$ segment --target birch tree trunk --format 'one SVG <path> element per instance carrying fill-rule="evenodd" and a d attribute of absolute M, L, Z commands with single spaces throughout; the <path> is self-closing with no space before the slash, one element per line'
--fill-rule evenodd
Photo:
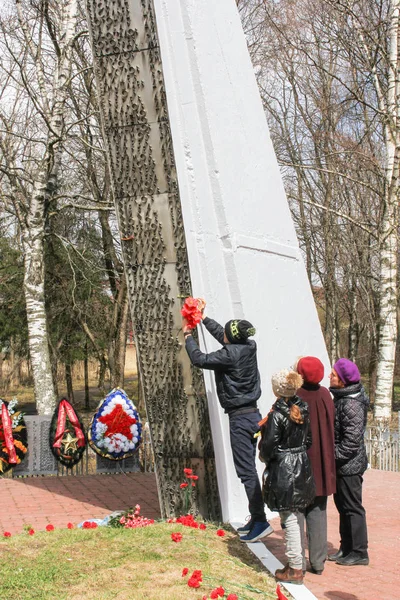
<path fill-rule="evenodd" d="M 64 3 L 63 22 L 60 28 L 63 32 L 59 43 L 59 58 L 51 93 L 47 94 L 43 81 L 43 71 L 34 48 L 30 49 L 35 61 L 38 84 L 44 96 L 43 105 L 49 108 L 49 130 L 45 152 L 42 156 L 33 184 L 33 190 L 29 205 L 27 217 L 22 229 L 25 258 L 24 263 L 24 286 L 29 336 L 29 349 L 32 366 L 37 410 L 40 415 L 51 414 L 56 406 L 56 398 L 51 369 L 44 291 L 44 233 L 47 203 L 57 185 L 62 150 L 63 116 L 70 74 L 72 44 L 75 31 L 77 15 L 77 0 L 71 0 Z M 29 47 L 30 39 L 20 0 L 15 0 L 20 24 L 24 32 Z"/>
<path fill-rule="evenodd" d="M 398 224 L 398 209 L 399 147 L 400 138 L 399 107 L 399 22 L 400 0 L 392 0 L 391 5 L 389 42 L 390 54 L 388 97 L 388 113 L 385 128 L 386 153 L 387 157 L 385 197 L 382 203 L 381 238 L 380 255 L 379 312 L 378 364 L 374 415 L 375 419 L 382 422 L 387 422 L 391 417 L 394 372 L 397 335 L 397 307 L 398 297 L 397 282 L 398 238 L 397 230 Z"/>

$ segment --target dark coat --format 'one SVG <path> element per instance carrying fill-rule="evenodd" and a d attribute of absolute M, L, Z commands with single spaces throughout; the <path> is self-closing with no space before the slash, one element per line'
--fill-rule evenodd
<path fill-rule="evenodd" d="M 368 465 L 368 461 L 365 447 L 364 438 L 369 400 L 362 385 L 359 383 L 340 388 L 329 388 L 334 398 L 336 412 L 335 417 L 335 448 L 336 470 L 338 476 L 345 476 L 363 474 Z"/>
<path fill-rule="evenodd" d="M 311 462 L 316 488 L 316 496 L 328 496 L 336 492 L 336 471 L 335 460 L 334 429 L 335 409 L 333 400 L 328 390 L 323 386 L 306 383 L 296 393 L 308 406 L 312 438 L 312 445 L 308 450 L 308 455 Z"/>
<path fill-rule="evenodd" d="M 214 371 L 218 398 L 226 413 L 230 413 L 239 408 L 250 407 L 257 408 L 257 401 L 261 394 L 260 376 L 257 363 L 257 346 L 253 340 L 247 340 L 243 343 L 227 344 L 217 351 L 207 354 L 203 353 L 192 336 L 188 336 L 186 340 L 186 349 L 193 366 Z M 202 321 L 208 331 L 219 343 L 224 344 L 224 328 L 213 320 L 207 317 Z"/>
<path fill-rule="evenodd" d="M 296 396 L 287 400 L 280 398 L 276 401 L 269 415 L 267 423 L 263 429 L 260 447 L 260 456 L 266 465 L 263 490 L 264 500 L 270 510 L 282 511 L 286 510 L 295 511 L 307 507 L 313 500 L 315 496 L 315 486 L 310 462 L 306 451 L 311 445 L 312 440 L 307 405 Z M 289 419 L 290 409 L 293 402 L 300 408 L 304 420 L 303 424 L 298 424 Z"/>

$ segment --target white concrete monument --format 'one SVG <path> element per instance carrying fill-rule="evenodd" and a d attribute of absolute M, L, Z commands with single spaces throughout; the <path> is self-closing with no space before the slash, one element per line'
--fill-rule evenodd
<path fill-rule="evenodd" d="M 263 391 L 259 409 L 265 414 L 273 402 L 269 379 L 273 371 L 291 365 L 300 354 L 315 354 L 328 364 L 323 338 L 277 164 L 235 0 L 86 0 L 88 19 L 106 151 L 119 226 L 143 390 L 153 444 L 162 516 L 179 515 L 183 509 L 181 487 L 183 468 L 192 467 L 199 476 L 196 487 L 196 509 L 207 518 L 241 521 L 248 515 L 247 499 L 233 467 L 228 430 L 228 418 L 219 407 L 212 374 L 192 369 L 184 348 L 180 310 L 184 297 L 191 295 L 207 298 L 207 314 L 223 324 L 230 318 L 246 318 L 256 326 Z M 206 352 L 217 347 L 207 332 L 200 331 L 200 344 Z"/>
<path fill-rule="evenodd" d="M 328 370 L 329 362 L 315 306 L 288 205 L 235 0 L 154 0 L 154 4 L 184 222 L 193 293 L 207 300 L 206 314 L 223 324 L 230 318 L 246 318 L 255 325 L 263 393 L 259 403 L 261 414 L 266 414 L 274 400 L 270 383 L 271 373 L 292 364 L 299 355 L 317 355 Z M 229 443 L 228 419 L 218 404 L 212 372 L 205 373 L 220 495 L 224 521 L 243 521 L 248 513 L 244 490 L 235 473 Z M 208 353 L 219 346 L 205 330 L 200 335 L 201 348 Z"/>

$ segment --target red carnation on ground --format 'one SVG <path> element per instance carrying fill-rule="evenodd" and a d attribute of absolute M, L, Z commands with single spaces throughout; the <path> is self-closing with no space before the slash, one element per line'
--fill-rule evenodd
<path fill-rule="evenodd" d="M 201 570 L 194 570 L 189 580 L 188 581 L 188 586 L 191 587 L 196 588 L 200 587 L 200 585 L 202 581 L 202 574 Z"/>
<path fill-rule="evenodd" d="M 69 522 L 67 525 L 68 530 L 69 529 L 73 529 L 74 527 L 73 523 Z"/>
<path fill-rule="evenodd" d="M 225 591 L 223 587 L 221 586 L 219 587 L 214 589 L 210 594 L 210 598 L 214 600 L 220 597 L 224 597 L 225 593 Z"/>
<path fill-rule="evenodd" d="M 219 537 L 224 537 L 225 535 L 225 531 L 221 529 L 218 529 L 216 533 Z"/>
<path fill-rule="evenodd" d="M 181 310 L 182 316 L 186 319 L 188 326 L 193 329 L 201 322 L 202 318 L 202 313 L 199 308 L 199 304 L 200 300 L 191 297 L 187 297 Z"/>
<path fill-rule="evenodd" d="M 194 519 L 193 515 L 189 514 L 188 515 L 182 516 L 176 519 L 176 523 L 179 523 L 185 526 L 191 527 L 196 529 L 199 528 L 199 524 Z"/>
<path fill-rule="evenodd" d="M 49 531 L 54 531 L 55 527 L 54 529 L 54 525 L 50 524 L 49 523 L 46 527 L 46 531 L 51 532 Z"/>
<path fill-rule="evenodd" d="M 6 531 L 7 532 L 4 532 L 3 536 L 6 537 L 11 537 L 12 534 L 10 532 Z"/>
<path fill-rule="evenodd" d="M 192 577 L 188 580 L 188 586 L 194 588 L 199 588 L 201 583 L 199 580 Z"/>
<path fill-rule="evenodd" d="M 28 531 L 28 534 L 31 536 L 33 536 L 35 533 L 34 529 L 32 528 L 31 527 Z"/>
<path fill-rule="evenodd" d="M 82 528 L 87 529 L 93 529 L 98 527 L 98 524 L 94 522 L 86 521 L 85 521 L 82 526 Z"/>
<path fill-rule="evenodd" d="M 285 596 L 281 590 L 280 586 L 278 584 L 276 589 L 277 599 L 280 600 L 288 600 L 286 596 Z"/>
<path fill-rule="evenodd" d="M 199 529 L 201 530 L 205 530 L 206 529 L 206 525 L 204 523 L 200 523 L 199 525 Z"/>
<path fill-rule="evenodd" d="M 171 536 L 172 541 L 176 542 L 177 543 L 181 541 L 183 536 L 182 535 L 181 533 L 172 533 Z"/>
<path fill-rule="evenodd" d="M 237 595 L 232 593 L 227 596 L 227 600 L 238 600 L 238 596 Z"/>
<path fill-rule="evenodd" d="M 183 568 L 182 573 L 182 577 L 186 576 L 188 573 L 188 568 Z"/>

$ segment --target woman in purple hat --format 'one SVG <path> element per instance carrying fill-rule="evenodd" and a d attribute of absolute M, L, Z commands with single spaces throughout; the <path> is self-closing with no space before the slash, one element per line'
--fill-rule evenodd
<path fill-rule="evenodd" d="M 363 476 L 368 464 L 364 438 L 369 400 L 360 381 L 361 377 L 357 365 L 346 358 L 341 358 L 333 366 L 330 376 L 330 391 L 333 396 L 336 410 L 335 417 L 335 447 L 336 477 L 336 492 L 333 497 L 340 516 L 340 533 L 341 541 L 339 550 L 334 554 L 328 556 L 328 559 L 344 566 L 363 565 L 369 565 L 366 514 L 362 503 L 362 490 Z"/>

